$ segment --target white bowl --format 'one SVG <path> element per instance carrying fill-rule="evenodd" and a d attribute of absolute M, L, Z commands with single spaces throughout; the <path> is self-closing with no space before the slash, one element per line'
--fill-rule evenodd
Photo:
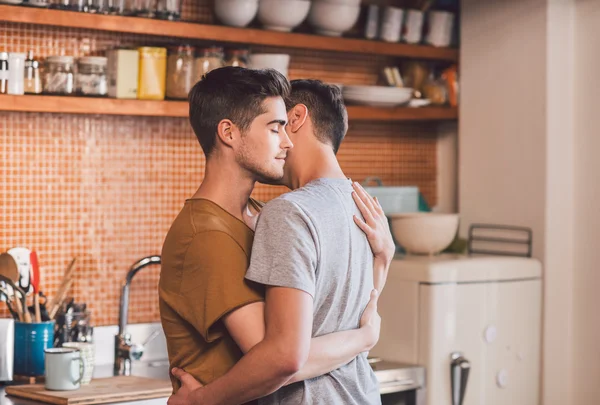
<path fill-rule="evenodd" d="M 258 12 L 258 18 L 261 23 L 266 29 L 278 31 L 288 32 L 302 23 L 308 15 L 312 3 L 308 0 L 260 0 Z"/>
<path fill-rule="evenodd" d="M 340 4 L 351 5 L 356 6 L 360 6 L 361 2 L 361 0 L 314 0 L 312 1 L 319 2 L 327 3 Z"/>
<path fill-rule="evenodd" d="M 354 26 L 358 19 L 360 11 L 360 6 L 356 5 L 338 4 L 334 3 L 322 2 L 317 1 L 312 3 L 308 18 L 309 23 L 313 26 L 318 34 L 330 36 L 340 36 L 345 32 L 349 30 Z"/>
<path fill-rule="evenodd" d="M 413 93 L 413 89 L 407 88 L 376 86 L 345 86 L 342 92 L 345 101 L 373 106 L 389 107 L 401 105 L 410 102 Z"/>
<path fill-rule="evenodd" d="M 425 213 L 402 213 L 391 215 L 392 227 L 392 233 L 398 243 L 410 254 L 426 254 L 431 255 L 439 253 L 448 247 L 454 239 L 459 225 L 459 218 L 458 214 Z"/>
<path fill-rule="evenodd" d="M 274 69 L 278 71 L 287 77 L 288 75 L 288 69 L 290 58 L 290 54 L 250 54 L 248 60 L 248 67 L 254 69 L 261 69 L 270 68 Z"/>
<path fill-rule="evenodd" d="M 216 17 L 225 25 L 237 27 L 245 27 L 251 23 L 257 13 L 259 5 L 258 0 L 215 0 L 215 9 L 214 9 Z"/>

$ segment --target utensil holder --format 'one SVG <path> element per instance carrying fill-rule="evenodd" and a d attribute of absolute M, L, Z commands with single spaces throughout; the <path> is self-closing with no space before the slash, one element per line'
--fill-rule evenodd
<path fill-rule="evenodd" d="M 45 356 L 44 349 L 53 347 L 54 333 L 54 321 L 38 323 L 31 323 L 15 322 L 14 357 L 14 374 L 21 376 L 43 376 L 45 371 Z"/>

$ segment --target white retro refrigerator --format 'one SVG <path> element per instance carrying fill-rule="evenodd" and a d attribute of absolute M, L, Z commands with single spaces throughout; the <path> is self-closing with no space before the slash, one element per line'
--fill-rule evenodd
<path fill-rule="evenodd" d="M 541 343 L 541 263 L 534 259 L 503 257 L 471 257 L 448 255 L 442 255 L 432 258 L 415 256 L 393 261 L 386 286 L 380 297 L 379 308 L 382 320 L 380 341 L 369 355 L 387 360 L 426 366 L 426 392 L 419 405 L 538 405 Z"/>

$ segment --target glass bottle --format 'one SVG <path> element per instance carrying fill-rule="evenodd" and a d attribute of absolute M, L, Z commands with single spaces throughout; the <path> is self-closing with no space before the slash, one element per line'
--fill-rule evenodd
<path fill-rule="evenodd" d="M 25 94 L 40 94 L 42 91 L 42 81 L 41 79 L 39 62 L 34 57 L 33 52 L 31 49 L 27 54 L 27 58 L 25 61 L 25 69 L 24 86 L 24 90 Z"/>

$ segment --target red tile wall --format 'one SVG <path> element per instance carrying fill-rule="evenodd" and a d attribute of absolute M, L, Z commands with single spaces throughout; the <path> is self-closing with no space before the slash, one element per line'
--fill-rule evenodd
<path fill-rule="evenodd" d="M 56 291 L 65 268 L 73 257 L 79 258 L 76 280 L 70 295 L 89 304 L 95 325 L 117 324 L 120 286 L 130 265 L 143 256 L 160 253 L 164 236 L 183 203 L 201 184 L 204 171 L 204 157 L 186 119 L 2 112 L 0 118 L 0 252 L 15 246 L 25 246 L 38 251 L 42 276 L 42 290 L 51 297 Z M 431 206 L 436 204 L 436 127 L 429 124 L 351 123 L 349 132 L 338 155 L 342 167 L 351 178 L 361 181 L 368 176 L 379 176 L 387 185 L 418 185 Z M 101 54 L 104 50 L 121 45 L 163 45 L 181 42 L 173 39 L 116 34 L 89 30 L 61 29 L 22 24 L 0 23 L 0 51 L 24 52 L 32 48 L 38 58 L 56 54 L 74 55 Z M 380 67 L 393 62 L 389 58 L 297 50 L 254 48 L 253 50 L 283 51 L 291 53 L 290 79 L 312 77 L 341 84 L 375 84 Z M 130 322 L 153 322 L 159 319 L 157 300 L 158 265 L 144 270 L 134 279 L 131 291 Z M 206 1 L 184 2 L 184 18 L 202 22 L 213 22 Z M 268 201 L 286 190 L 281 187 L 257 186 L 254 196 Z M 1 307 L 0 316 L 7 316 L 7 312 Z"/>

